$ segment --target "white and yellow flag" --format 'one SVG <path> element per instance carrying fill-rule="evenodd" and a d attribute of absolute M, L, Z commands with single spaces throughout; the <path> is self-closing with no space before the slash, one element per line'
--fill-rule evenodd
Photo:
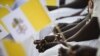
<path fill-rule="evenodd" d="M 16 41 L 23 41 L 32 36 L 35 36 L 37 32 L 38 32 L 47 26 L 51 23 L 51 20 L 42 6 L 39 0 L 29 0 L 28 2 L 15 10 L 3 18 L 1 19 L 4 25 L 4 27 L 5 25 L 7 29 L 11 34 Z M 35 37 L 33 38 L 38 38 L 36 37 Z"/>
<path fill-rule="evenodd" d="M 31 37 L 35 32 L 32 27 L 29 21 L 28 20 L 28 19 L 20 9 L 19 7 L 18 9 L 17 9 L 9 14 L 3 18 L 1 19 L 4 25 L 4 27 L 5 25 L 7 29 L 11 34 L 15 41 L 20 42 L 18 41 L 23 41 Z"/>

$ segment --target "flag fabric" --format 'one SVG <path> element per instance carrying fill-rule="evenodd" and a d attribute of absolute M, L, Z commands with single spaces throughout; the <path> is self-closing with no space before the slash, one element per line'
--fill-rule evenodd
<path fill-rule="evenodd" d="M 33 27 L 37 32 L 41 30 L 49 24 L 51 23 L 51 21 L 49 17 L 44 9 L 41 4 L 39 0 L 31 0 L 27 2 L 27 3 L 20 7 L 22 11 L 28 19 L 30 23 L 31 23 Z"/>
<path fill-rule="evenodd" d="M 2 44 L 4 48 L 4 52 L 5 51 L 7 56 L 27 56 L 27 55 L 22 45 L 13 41 L 14 40 L 5 39 L 3 41 L 2 39 Z"/>
<path fill-rule="evenodd" d="M 0 4 L 4 6 L 7 5 L 11 7 L 12 5 L 13 7 L 13 5 L 15 1 L 16 0 L 0 0 Z"/>
<path fill-rule="evenodd" d="M 4 27 L 0 24 L 0 40 L 7 36 L 8 34 L 8 33 Z"/>
<path fill-rule="evenodd" d="M 20 7 L 9 13 L 9 11 L 6 10 L 3 12 L 4 9 L 0 10 L 0 14 L 1 16 L 0 16 L 0 22 L 2 25 L 5 26 L 9 33 L 12 35 L 13 38 L 14 38 L 14 40 L 5 40 L 3 39 L 2 43 L 3 43 L 4 48 L 8 56 L 27 56 L 27 54 L 26 52 L 21 44 L 15 42 L 20 42 L 20 41 L 23 42 L 29 38 L 32 38 L 33 37 L 34 33 L 38 32 L 47 26 L 51 23 L 51 20 L 42 6 L 39 0 L 30 0 L 21 6 Z M 37 37 L 34 37 L 34 38 L 37 38 Z M 4 13 L 3 15 L 2 13 Z M 6 15 L 7 13 L 8 15 Z M 2 13 L 1 12 L 2 11 Z M 5 12 L 5 13 L 4 12 Z M 5 15 L 6 15 L 6 16 Z M 33 40 L 34 40 L 34 39 Z"/>
<path fill-rule="evenodd" d="M 34 40 L 35 38 L 38 39 L 39 37 L 38 38 L 39 34 L 38 33 L 44 28 L 50 24 L 51 24 L 51 20 L 44 9 L 43 8 L 39 0 L 29 0 L 27 3 L 16 9 L 10 13 L 6 16 L 1 19 L 4 25 L 4 27 L 5 25 L 7 29 L 11 34 L 16 41 L 23 41 L 27 39 L 28 38 L 29 38 L 34 35 Z"/>
<path fill-rule="evenodd" d="M 0 18 L 2 18 L 9 13 L 9 12 L 7 8 L 1 8 L 0 6 Z"/>
<path fill-rule="evenodd" d="M 58 6 L 56 5 L 60 3 L 56 2 L 60 0 L 44 0 L 46 1 L 46 5 L 51 6 Z"/>
<path fill-rule="evenodd" d="M 12 9 L 11 8 L 14 4 L 15 0 L 0 0 L 0 18 L 1 18 L 8 14 L 10 12 L 8 11 Z"/>
<path fill-rule="evenodd" d="M 17 9 L 13 11 L 9 14 L 1 19 L 1 21 L 4 23 L 1 23 L 5 25 L 3 26 L 6 26 L 7 29 L 11 34 L 15 41 L 20 42 L 22 42 L 27 39 L 34 35 L 35 32 L 32 27 L 26 16 L 24 14 L 20 9 L 19 7 L 18 9 Z"/>

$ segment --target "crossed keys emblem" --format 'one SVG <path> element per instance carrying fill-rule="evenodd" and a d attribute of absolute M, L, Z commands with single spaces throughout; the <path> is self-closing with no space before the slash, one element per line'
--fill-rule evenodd
<path fill-rule="evenodd" d="M 20 19 L 14 18 L 12 23 L 12 27 L 17 29 L 17 31 L 20 35 L 20 33 L 25 33 L 27 29 L 26 25 L 25 25 L 23 20 L 19 18 Z"/>

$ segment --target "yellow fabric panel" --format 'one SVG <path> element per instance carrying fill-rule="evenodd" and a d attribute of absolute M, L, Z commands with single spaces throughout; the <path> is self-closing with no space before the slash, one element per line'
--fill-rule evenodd
<path fill-rule="evenodd" d="M 35 29 L 36 31 L 40 31 L 42 29 L 51 22 L 51 21 L 46 12 L 43 8 L 42 5 L 41 5 L 39 0 L 30 0 L 30 1 L 25 4 L 26 5 L 21 6 L 21 8 L 24 13 L 32 25 Z"/>
<path fill-rule="evenodd" d="M 50 6 L 56 6 L 57 4 L 57 0 L 46 0 L 46 4 Z"/>
<path fill-rule="evenodd" d="M 2 18 L 10 12 L 5 8 L 0 8 L 0 18 Z"/>
<path fill-rule="evenodd" d="M 13 5 L 15 0 L 0 0 L 0 4 L 4 5 L 9 4 L 7 5 L 12 6 Z"/>
<path fill-rule="evenodd" d="M 26 56 L 24 49 L 21 44 L 15 43 L 14 41 L 5 39 L 3 40 L 2 40 L 4 47 L 7 52 L 8 56 Z"/>
<path fill-rule="evenodd" d="M 0 0 L 0 5 L 6 6 L 7 4 L 9 7 L 13 6 L 13 5 L 15 1 L 16 0 Z M 5 8 L 0 8 L 0 18 L 1 18 L 8 14 L 8 10 Z"/>

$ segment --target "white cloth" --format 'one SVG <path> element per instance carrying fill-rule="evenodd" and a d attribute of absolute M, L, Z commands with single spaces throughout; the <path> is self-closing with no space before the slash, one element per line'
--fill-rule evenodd
<path fill-rule="evenodd" d="M 36 49 L 34 44 L 33 43 L 34 40 L 33 37 L 31 37 L 27 39 L 21 43 L 25 49 L 27 56 L 39 56 L 39 53 L 37 49 Z"/>
<path fill-rule="evenodd" d="M 94 40 L 85 41 L 77 42 L 67 42 L 68 44 L 73 45 L 83 45 L 92 47 L 97 48 L 98 48 L 98 47 L 100 43 L 99 44 L 100 41 L 98 39 L 94 39 Z"/>
<path fill-rule="evenodd" d="M 97 56 L 100 56 L 100 35 L 99 38 L 99 43 L 98 41 L 99 45 L 98 43 L 98 49 Z"/>
<path fill-rule="evenodd" d="M 88 7 L 86 7 L 81 13 L 80 15 L 84 15 L 84 14 L 88 13 Z"/>
<path fill-rule="evenodd" d="M 50 35 L 48 34 L 52 33 L 54 27 L 52 26 L 47 26 L 47 27 L 40 31 L 39 34 L 39 39 L 44 39 L 44 37 Z"/>
<path fill-rule="evenodd" d="M 71 23 L 77 21 L 78 19 L 82 19 L 86 17 L 84 16 L 73 16 L 75 17 L 71 17 L 60 19 L 61 20 L 56 20 L 55 23 Z"/>
<path fill-rule="evenodd" d="M 69 4 L 75 1 L 76 0 L 66 0 L 65 3 L 65 5 Z"/>
<path fill-rule="evenodd" d="M 52 19 L 55 20 L 60 17 L 73 15 L 74 14 L 81 11 L 83 9 L 78 9 L 66 8 L 61 8 L 57 9 L 52 11 L 51 10 L 49 14 Z"/>

